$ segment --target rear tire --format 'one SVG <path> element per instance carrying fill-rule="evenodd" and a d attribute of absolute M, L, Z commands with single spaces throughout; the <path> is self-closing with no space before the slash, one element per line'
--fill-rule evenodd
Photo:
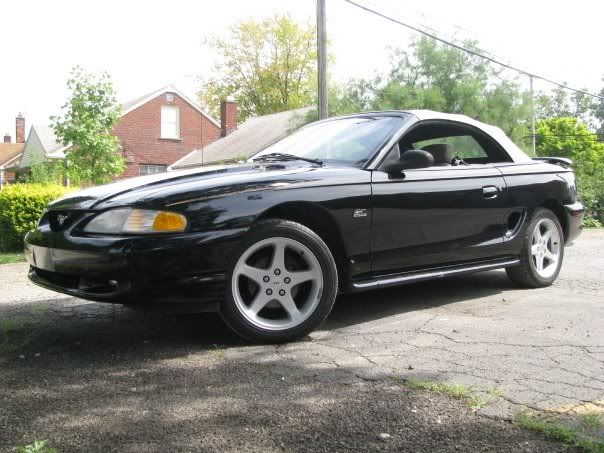
<path fill-rule="evenodd" d="M 337 293 L 337 271 L 334 259 L 329 249 L 319 236 L 308 228 L 295 222 L 279 219 L 270 219 L 259 223 L 253 227 L 234 252 L 228 271 L 226 298 L 220 308 L 220 314 L 231 329 L 241 336 L 253 342 L 280 343 L 300 339 L 316 329 L 326 318 L 332 309 Z"/>
<path fill-rule="evenodd" d="M 526 288 L 536 288 L 550 286 L 557 278 L 563 261 L 564 251 L 564 240 L 563 231 L 557 216 L 551 211 L 544 208 L 537 208 L 526 230 L 520 257 L 520 263 L 515 266 L 506 268 L 506 272 L 509 278 L 518 286 Z"/>

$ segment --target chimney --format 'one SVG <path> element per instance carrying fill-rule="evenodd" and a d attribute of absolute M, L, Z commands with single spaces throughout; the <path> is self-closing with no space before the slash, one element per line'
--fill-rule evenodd
<path fill-rule="evenodd" d="M 25 119 L 22 114 L 23 113 L 19 113 L 16 118 L 16 143 L 24 143 L 25 141 Z"/>
<path fill-rule="evenodd" d="M 11 143 L 11 137 L 9 133 L 6 133 L 4 136 L 4 143 Z"/>
<path fill-rule="evenodd" d="M 221 136 L 224 137 L 233 131 L 237 129 L 238 105 L 234 99 L 229 97 L 229 98 L 221 100 Z"/>

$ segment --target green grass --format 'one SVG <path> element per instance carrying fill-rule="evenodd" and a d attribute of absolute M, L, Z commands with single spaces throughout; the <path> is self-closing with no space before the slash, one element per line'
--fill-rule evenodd
<path fill-rule="evenodd" d="M 33 443 L 25 446 L 18 446 L 14 449 L 18 453 L 56 453 L 57 450 L 48 446 L 48 441 L 34 441 Z"/>
<path fill-rule="evenodd" d="M 5 353 L 9 353 L 18 351 L 29 344 L 38 334 L 33 329 L 33 325 L 30 320 L 18 319 L 0 319 L 0 352 Z"/>
<path fill-rule="evenodd" d="M 602 420 L 599 415 L 594 413 L 595 414 L 583 414 L 579 416 L 579 423 L 581 427 L 587 430 L 598 430 L 604 427 L 604 424 Z"/>
<path fill-rule="evenodd" d="M 487 404 L 487 402 L 478 396 L 474 395 L 474 396 L 469 397 L 467 401 L 470 408 L 474 411 L 480 410 L 480 409 L 484 408 Z"/>
<path fill-rule="evenodd" d="M 40 314 L 48 312 L 50 309 L 50 307 L 48 305 L 44 304 L 36 304 L 32 306 L 30 310 L 33 313 L 38 313 Z"/>
<path fill-rule="evenodd" d="M 488 403 L 475 393 L 470 387 L 459 384 L 453 384 L 442 382 L 423 381 L 410 379 L 404 382 L 408 387 L 416 389 L 429 391 L 447 395 L 457 399 L 462 399 L 466 401 L 470 409 L 476 411 L 486 406 Z"/>
<path fill-rule="evenodd" d="M 487 393 L 491 396 L 498 399 L 503 398 L 504 394 L 503 393 L 500 389 L 494 388 L 492 388 L 488 390 Z"/>
<path fill-rule="evenodd" d="M 6 336 L 15 331 L 28 327 L 29 323 L 27 321 L 16 319 L 0 319 L 0 331 Z"/>
<path fill-rule="evenodd" d="M 469 397 L 472 392 L 469 387 L 459 384 L 453 384 L 441 382 L 423 381 L 409 379 L 411 380 L 406 381 L 406 385 L 412 388 L 417 389 L 426 390 L 438 393 L 445 394 L 457 399 L 461 399 Z"/>
<path fill-rule="evenodd" d="M 25 256 L 21 253 L 0 253 L 0 265 L 3 264 L 15 263 L 20 262 L 24 262 L 25 260 Z"/>
<path fill-rule="evenodd" d="M 515 422 L 519 427 L 541 433 L 553 440 L 581 449 L 590 453 L 604 453 L 604 438 L 599 431 L 604 427 L 604 423 L 599 414 L 583 414 L 571 419 L 567 417 L 562 420 L 552 416 L 545 418 L 535 413 L 521 413 L 516 416 Z M 486 406 L 488 402 L 481 398 L 473 388 L 464 385 L 442 382 L 424 381 L 411 379 L 401 381 L 410 388 L 444 394 L 459 400 L 464 400 L 471 409 L 476 411 Z M 488 396 L 499 399 L 503 397 L 503 392 L 495 387 L 484 391 Z"/>
<path fill-rule="evenodd" d="M 517 415 L 515 421 L 518 426 L 530 430 L 541 433 L 554 440 L 564 444 L 577 447 L 591 453 L 604 453 L 604 439 L 593 439 L 588 437 L 580 428 L 567 425 L 553 419 L 545 419 L 530 413 L 522 413 Z M 593 423 L 591 416 L 588 420 Z M 582 417 L 580 423 L 586 418 Z"/>

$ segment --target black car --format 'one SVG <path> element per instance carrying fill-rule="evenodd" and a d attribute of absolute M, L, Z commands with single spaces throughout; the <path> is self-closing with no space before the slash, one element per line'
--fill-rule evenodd
<path fill-rule="evenodd" d="M 76 192 L 49 205 L 36 230 L 25 237 L 30 279 L 43 287 L 89 300 L 188 310 L 218 310 L 230 327 L 245 338 L 266 342 L 298 339 L 316 328 L 328 315 L 338 293 L 354 292 L 504 267 L 514 284 L 532 288 L 550 285 L 558 277 L 565 246 L 580 233 L 584 208 L 577 200 L 575 179 L 568 160 L 557 158 L 530 159 L 499 129 L 462 116 L 425 111 L 361 113 L 313 123 L 265 149 L 246 162 L 230 166 L 200 168 L 130 179 Z"/>

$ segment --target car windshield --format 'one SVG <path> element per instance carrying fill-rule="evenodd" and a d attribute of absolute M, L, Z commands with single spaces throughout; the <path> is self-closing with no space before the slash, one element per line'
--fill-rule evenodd
<path fill-rule="evenodd" d="M 334 161 L 355 164 L 361 164 L 367 161 L 401 125 L 404 120 L 400 117 L 386 116 L 367 116 L 346 118 L 312 124 L 302 129 L 266 148 L 251 159 L 257 159 L 262 156 L 276 153 L 323 161 Z"/>

